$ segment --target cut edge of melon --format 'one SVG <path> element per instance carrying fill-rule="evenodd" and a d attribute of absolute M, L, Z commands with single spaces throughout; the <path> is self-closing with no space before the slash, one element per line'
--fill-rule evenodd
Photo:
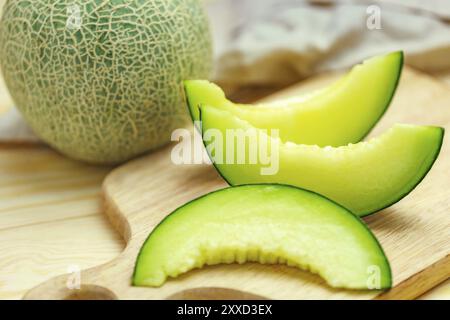
<path fill-rule="evenodd" d="M 221 108 L 224 106 L 240 106 L 246 108 L 299 108 L 294 105 L 288 105 L 296 100 L 302 100 L 305 102 L 333 89 L 341 84 L 345 84 L 346 79 L 351 78 L 352 74 L 365 65 L 376 63 L 381 59 L 385 60 L 394 58 L 396 61 L 397 69 L 395 73 L 395 77 L 392 82 L 392 87 L 388 98 L 385 103 L 380 109 L 381 110 L 377 118 L 373 120 L 371 125 L 353 142 L 363 140 L 373 129 L 386 113 L 390 106 L 397 90 L 400 80 L 404 63 L 404 55 L 403 51 L 395 51 L 382 55 L 374 56 L 354 65 L 349 71 L 330 84 L 326 86 L 298 96 L 266 103 L 244 104 L 234 103 L 227 98 L 225 92 L 216 84 L 207 80 L 185 80 L 183 83 L 186 101 L 191 118 L 194 123 L 200 121 L 200 103 L 196 107 L 190 98 L 197 95 L 193 93 L 204 89 L 203 94 L 208 97 L 202 104 Z M 198 125 L 195 126 L 199 129 Z"/>
<path fill-rule="evenodd" d="M 143 243 L 136 258 L 136 260 L 132 276 L 132 286 L 141 287 L 149 287 L 158 288 L 165 284 L 170 279 L 175 279 L 181 275 L 197 269 L 201 269 L 206 266 L 231 264 L 229 263 L 223 262 L 211 265 L 206 263 L 199 267 L 194 267 L 188 270 L 181 272 L 176 276 L 173 277 L 165 273 L 164 280 L 157 285 L 152 285 L 142 282 L 136 283 L 136 277 L 139 260 L 147 243 L 154 232 L 167 221 L 172 218 L 185 207 L 199 200 L 219 192 L 229 189 L 243 188 L 251 186 L 272 186 L 289 188 L 306 192 L 325 200 L 342 209 L 344 213 L 359 223 L 369 237 L 373 242 L 380 255 L 382 261 L 386 272 L 383 276 L 384 281 L 381 287 L 374 290 L 386 290 L 392 288 L 393 282 L 393 275 L 391 266 L 388 258 L 380 242 L 369 227 L 364 222 L 361 218 L 354 214 L 349 210 L 338 203 L 316 192 L 295 186 L 277 183 L 261 183 L 259 184 L 245 184 L 227 187 L 209 192 L 201 196 L 187 202 L 173 211 L 162 219 L 152 230 Z M 299 266 L 290 266 L 286 263 L 263 263 L 252 261 L 238 262 L 237 259 L 232 262 L 232 264 L 255 263 L 274 265 L 283 265 L 295 268 L 304 272 L 308 272 L 317 275 L 326 282 L 328 286 L 338 289 L 351 290 L 373 290 L 365 287 L 359 288 L 354 288 L 339 286 L 332 286 L 318 271 L 311 268 L 312 266 L 306 268 Z"/>
<path fill-rule="evenodd" d="M 382 139 L 388 135 L 389 135 L 396 126 L 402 126 L 419 127 L 433 129 L 439 133 L 437 136 L 438 145 L 434 153 L 427 158 L 427 165 L 425 169 L 412 180 L 416 181 L 410 185 L 408 189 L 390 202 L 378 208 L 367 212 L 355 213 L 355 215 L 361 218 L 369 216 L 374 214 L 395 204 L 407 196 L 423 181 L 430 171 L 438 158 L 441 151 L 445 134 L 445 128 L 437 126 L 423 125 L 416 125 L 397 123 L 382 133 L 382 134 L 367 141 L 362 141 L 356 144 L 350 144 L 345 146 L 333 147 L 321 147 L 309 145 L 303 145 L 311 147 L 340 149 L 345 148 L 351 145 L 354 146 L 360 144 L 367 144 Z M 251 128 L 259 130 L 251 125 L 248 121 L 239 118 L 231 112 L 208 105 L 199 106 L 199 111 L 200 119 L 202 119 L 202 108 L 211 108 L 230 115 L 244 124 L 246 128 Z M 207 152 L 212 164 L 222 179 L 230 186 L 249 185 L 247 184 L 236 184 L 226 177 L 215 163 L 209 152 Z M 291 142 L 284 142 L 277 138 L 269 137 L 270 140 L 276 140 L 282 147 L 290 144 L 300 146 L 302 144 L 295 144 Z M 206 129 L 202 126 L 201 129 L 202 137 Z M 207 148 L 205 141 L 202 142 L 206 150 Z M 293 186 L 293 187 L 308 190 L 299 186 Z M 321 194 L 313 190 L 309 190 L 310 191 L 320 195 Z M 281 184 L 285 186 L 289 184 Z M 326 196 L 322 195 L 323 197 L 327 198 Z M 337 202 L 331 199 L 329 199 L 332 201 Z M 349 208 L 348 210 L 352 212 Z"/>

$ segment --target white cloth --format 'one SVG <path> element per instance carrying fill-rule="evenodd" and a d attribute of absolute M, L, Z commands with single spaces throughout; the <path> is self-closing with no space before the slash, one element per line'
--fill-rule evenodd
<path fill-rule="evenodd" d="M 381 53 L 397 50 L 405 51 L 408 64 L 426 71 L 435 71 L 450 68 L 450 0 L 419 1 L 403 0 L 375 1 L 334 1 L 338 4 L 328 1 L 267 0 L 209 0 L 207 6 L 215 37 L 216 61 L 215 80 L 232 85 L 263 85 L 292 83 L 320 71 L 348 67 L 368 57 Z M 368 29 L 367 22 L 371 28 L 376 17 L 380 17 L 379 21 L 381 29 Z M 379 8 L 379 16 L 374 13 Z"/>
<path fill-rule="evenodd" d="M 35 142 L 39 140 L 31 130 L 26 124 L 23 119 L 21 115 L 16 108 L 12 107 L 0 114 L 0 142 L 17 142 L 15 143 L 24 142 Z"/>

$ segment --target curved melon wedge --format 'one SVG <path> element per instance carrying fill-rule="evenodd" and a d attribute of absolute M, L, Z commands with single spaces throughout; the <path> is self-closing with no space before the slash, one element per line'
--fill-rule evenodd
<path fill-rule="evenodd" d="M 265 264 L 281 263 L 317 273 L 326 280 L 328 284 L 334 287 L 357 289 L 389 288 L 391 284 L 391 273 L 389 264 L 381 247 L 371 232 L 359 219 L 346 209 L 317 194 L 293 187 L 278 185 L 249 185 L 219 190 L 192 201 L 176 210 L 160 223 L 147 238 L 137 258 L 133 280 L 133 285 L 158 287 L 162 285 L 168 277 L 175 277 L 192 269 L 208 265 L 227 263 L 259 262 Z M 376 269 L 377 273 L 374 280 L 372 272 Z"/>
<path fill-rule="evenodd" d="M 386 55 L 374 57 L 355 67 L 344 77 L 328 87 L 308 95 L 256 106 L 236 104 L 226 99 L 225 95 L 221 88 L 212 83 L 202 80 L 185 81 L 184 85 L 190 112 L 194 121 L 199 119 L 198 105 L 208 105 L 227 110 L 240 118 L 249 122 L 252 126 L 263 129 L 278 129 L 282 141 L 289 141 L 301 144 L 312 144 L 322 146 L 338 146 L 358 142 L 364 138 L 385 112 L 396 90 L 403 64 L 403 52 L 395 52 Z"/>
<path fill-rule="evenodd" d="M 204 105 L 201 110 L 201 116 L 204 142 L 216 168 L 228 183 L 232 185 L 259 183 L 278 183 L 291 185 L 307 189 L 323 195 L 335 201 L 361 217 L 382 209 L 398 201 L 408 194 L 425 176 L 438 156 L 444 135 L 444 129 L 438 127 L 407 125 L 396 125 L 384 134 L 367 142 L 335 148 L 283 143 L 265 134 L 264 130 L 255 129 L 247 122 L 236 117 L 227 111 Z M 230 133 L 240 133 L 255 138 L 251 144 L 248 138 L 238 145 L 237 139 L 232 139 Z M 261 157 L 266 150 L 268 157 Z"/>

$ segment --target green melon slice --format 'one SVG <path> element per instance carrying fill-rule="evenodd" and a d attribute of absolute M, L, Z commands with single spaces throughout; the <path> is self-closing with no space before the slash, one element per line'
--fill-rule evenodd
<path fill-rule="evenodd" d="M 425 176 L 438 156 L 444 135 L 444 129 L 438 127 L 397 124 L 383 135 L 369 141 L 336 148 L 284 143 L 266 135 L 263 130 L 255 129 L 247 122 L 234 116 L 231 112 L 208 106 L 201 108 L 201 114 L 204 142 L 217 169 L 227 182 L 232 185 L 259 183 L 278 183 L 292 185 L 314 191 L 335 201 L 361 217 L 382 209 L 398 201 L 408 194 Z M 247 133 L 247 137 L 239 143 L 230 134 L 227 138 L 227 133 Z M 259 156 L 267 149 L 268 159 Z M 261 143 L 267 142 L 267 146 Z"/>
<path fill-rule="evenodd" d="M 265 129 L 279 129 L 281 140 L 304 144 L 313 144 L 321 146 L 338 146 L 358 142 L 363 139 L 386 111 L 396 90 L 403 64 L 403 52 L 395 52 L 389 54 L 372 58 L 359 65 L 355 66 L 347 75 L 328 87 L 308 95 L 254 106 L 248 105 L 236 104 L 226 99 L 225 95 L 221 88 L 212 83 L 202 80 L 185 81 L 185 89 L 190 112 L 194 121 L 199 119 L 198 105 L 208 105 L 227 110 L 242 119 L 247 121 L 254 127 Z"/>
<path fill-rule="evenodd" d="M 391 284 L 391 273 L 389 264 L 381 247 L 369 229 L 354 215 L 346 209 L 319 195 L 308 191 L 288 186 L 276 185 L 249 185 L 219 190 L 197 199 L 177 209 L 159 224 L 148 237 L 137 258 L 133 280 L 133 285 L 157 287 L 162 285 L 168 277 L 175 277 L 192 269 L 208 265 L 251 262 L 270 264 L 281 263 L 318 273 L 330 285 L 334 287 L 357 289 L 368 289 L 374 284 L 377 289 L 389 288 Z M 374 269 L 377 279 L 372 279 Z"/>

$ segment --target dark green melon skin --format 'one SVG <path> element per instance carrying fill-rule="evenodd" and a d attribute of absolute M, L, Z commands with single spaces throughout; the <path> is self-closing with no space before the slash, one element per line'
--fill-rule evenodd
<path fill-rule="evenodd" d="M 211 38 L 208 21 L 199 0 L 7 0 L 0 25 L 0 64 L 5 81 L 15 103 L 29 124 L 40 137 L 61 152 L 73 158 L 94 163 L 119 163 L 170 142 L 171 131 L 184 125 L 186 118 L 182 80 L 208 77 L 212 64 Z M 75 24 L 68 6 L 79 5 L 81 24 Z"/>

